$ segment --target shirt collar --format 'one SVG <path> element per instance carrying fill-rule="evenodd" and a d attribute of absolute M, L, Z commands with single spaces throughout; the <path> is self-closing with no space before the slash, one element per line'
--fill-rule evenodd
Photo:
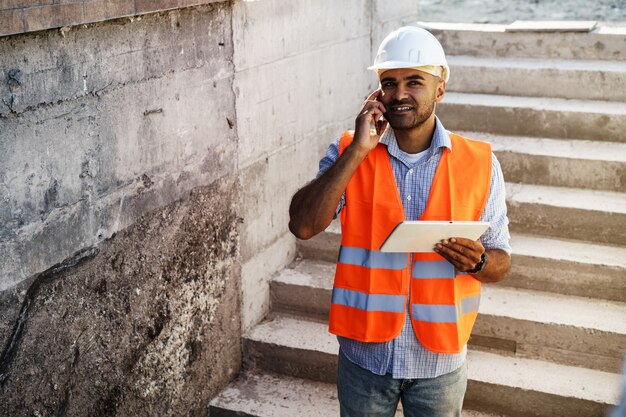
<path fill-rule="evenodd" d="M 435 117 L 435 128 L 430 146 L 427 152 L 428 159 L 438 150 L 441 148 L 447 148 L 452 152 L 452 146 L 448 131 L 443 126 L 437 117 Z M 381 136 L 380 143 L 381 143 L 387 146 L 388 153 L 408 166 L 410 164 L 405 159 L 403 153 L 399 148 L 393 129 L 389 125 Z"/>

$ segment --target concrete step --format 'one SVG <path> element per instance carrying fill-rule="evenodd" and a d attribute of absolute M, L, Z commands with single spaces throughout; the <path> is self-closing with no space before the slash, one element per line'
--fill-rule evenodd
<path fill-rule="evenodd" d="M 513 249 L 511 270 L 502 285 L 556 293 L 617 301 L 626 301 L 626 248 L 622 246 L 603 245 L 580 241 L 549 238 L 519 233 L 512 233 L 511 244 Z M 325 231 L 307 241 L 297 240 L 297 248 L 299 253 L 304 259 L 336 262 L 341 237 L 339 221 L 333 221 Z"/>
<path fill-rule="evenodd" d="M 626 50 L 623 46 L 626 42 L 626 27 L 611 27 L 600 25 L 589 33 L 561 32 L 506 32 L 507 26 L 495 24 L 477 24 L 434 22 L 418 22 L 419 25 L 428 29 L 440 40 L 447 55 L 459 55 L 483 57 L 526 58 L 601 60 L 609 60 L 626 61 Z"/>
<path fill-rule="evenodd" d="M 477 132 L 457 132 L 464 136 L 490 142 L 503 170 L 504 176 L 509 182 L 622 192 L 626 192 L 626 143 L 606 142 L 579 140 L 565 140 L 516 136 L 508 136 Z"/>
<path fill-rule="evenodd" d="M 570 99 L 589 100 L 626 101 L 626 89 L 615 86 L 626 85 L 626 62 L 616 61 L 568 60 L 462 56 L 448 56 L 447 60 L 451 68 L 451 77 L 446 90 L 452 92 L 559 98 Z"/>
<path fill-rule="evenodd" d="M 469 377 L 465 406 L 469 408 L 483 410 L 487 412 L 502 412 L 513 417 L 594 416 L 598 417 L 603 416 L 618 402 L 619 390 L 621 379 L 619 375 L 599 371 L 556 364 L 543 361 L 501 356 L 485 352 L 470 351 L 468 355 Z"/>
<path fill-rule="evenodd" d="M 307 240 L 296 239 L 296 246 L 299 256 L 305 259 L 317 260 L 321 260 L 335 263 L 337 261 L 341 238 L 341 227 L 339 219 L 335 219 L 331 223 L 325 230 L 312 238 Z"/>
<path fill-rule="evenodd" d="M 305 417 L 338 416 L 339 410 L 335 385 L 321 382 L 262 372 L 250 372 L 242 375 L 228 386 L 216 397 L 209 404 L 209 417 Z"/>
<path fill-rule="evenodd" d="M 545 360 L 552 362 L 616 373 L 620 371 L 626 345 L 626 303 L 623 303 L 501 287 L 497 285 L 484 285 L 481 300 L 480 313 L 473 331 L 471 346 L 500 350 L 506 350 L 520 357 Z"/>
<path fill-rule="evenodd" d="M 608 406 L 617 402 L 620 379 L 619 375 L 593 370 L 561 365 L 540 361 L 503 356 L 487 352 L 469 352 L 469 379 L 466 403 L 468 408 L 502 414 L 513 417 L 544 416 L 601 416 Z M 255 369 L 285 374 L 289 376 L 334 383 L 338 346 L 335 336 L 326 333 L 326 324 L 293 318 L 277 316 L 255 327 L 243 340 L 248 363 Z"/>
<path fill-rule="evenodd" d="M 448 92 L 441 103 L 437 104 L 437 113 L 446 128 L 455 131 L 477 131 L 497 134 L 572 139 L 582 139 L 602 141 L 626 142 L 626 136 L 623 132 L 626 128 L 626 103 L 588 100 L 571 100 L 556 98 L 460 93 Z"/>
<path fill-rule="evenodd" d="M 522 184 L 507 183 L 506 188 L 507 196 L 508 216 L 510 221 L 509 228 L 513 232 L 595 242 L 603 244 L 626 245 L 626 194 L 622 193 Z"/>
<path fill-rule="evenodd" d="M 244 373 L 223 390 L 219 395 L 210 402 L 209 417 L 305 417 L 339 416 L 339 408 L 335 384 L 319 382 L 310 380 L 263 372 L 256 371 Z M 470 410 L 464 410 L 461 417 L 505 417 L 499 415 Z M 402 408 L 400 403 L 396 416 L 402 417 Z"/>
<path fill-rule="evenodd" d="M 335 270 L 335 264 L 327 261 L 305 259 L 295 262 L 275 275 L 270 282 L 271 309 L 275 312 L 288 312 L 324 320 L 328 317 L 333 282 Z"/>
<path fill-rule="evenodd" d="M 519 356 L 543 359 L 565 364 L 613 372 L 619 372 L 626 345 L 626 303 L 569 296 L 506 287 L 498 285 L 484 285 L 480 314 L 474 329 L 471 344 L 476 347 L 506 351 Z M 270 284 L 274 311 L 292 312 L 326 320 L 330 303 L 334 267 L 328 262 L 304 260 L 280 272 Z"/>
<path fill-rule="evenodd" d="M 511 245 L 513 249 L 511 269 L 507 277 L 500 285 L 517 288 L 522 288 L 553 293 L 624 302 L 626 297 L 626 248 L 555 239 L 548 239 L 530 235 L 512 234 Z"/>

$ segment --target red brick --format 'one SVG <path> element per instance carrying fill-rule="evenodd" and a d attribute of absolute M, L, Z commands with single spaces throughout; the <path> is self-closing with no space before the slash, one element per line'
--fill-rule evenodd
<path fill-rule="evenodd" d="M 144 13 L 157 11 L 164 10 L 174 9 L 178 7 L 178 0 L 135 0 L 136 13 Z"/>
<path fill-rule="evenodd" d="M 83 15 L 83 3 L 73 4 L 53 5 L 24 9 L 24 22 L 26 31 L 34 31 L 79 24 L 84 22 Z"/>
<path fill-rule="evenodd" d="M 127 16 L 134 16 L 135 8 L 134 2 L 129 0 L 86 0 L 84 3 L 84 16 L 85 22 L 95 22 Z"/>
<path fill-rule="evenodd" d="M 27 7 L 44 5 L 53 4 L 53 0 L 0 0 L 0 9 L 4 10 L 5 9 L 13 9 Z"/>
<path fill-rule="evenodd" d="M 24 33 L 24 26 L 22 20 L 22 10 L 9 10 L 7 11 L 0 11 L 0 36 L 13 34 L 20 33 Z"/>

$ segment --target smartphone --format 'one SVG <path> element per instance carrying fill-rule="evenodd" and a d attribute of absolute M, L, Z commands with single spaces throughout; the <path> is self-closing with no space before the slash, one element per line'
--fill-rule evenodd
<path fill-rule="evenodd" d="M 380 116 L 382 117 L 375 123 L 372 123 L 372 129 L 375 130 L 376 134 L 380 136 L 383 132 L 385 127 L 385 123 L 384 116 Z M 380 94 L 376 96 L 376 101 L 381 102 L 380 98 Z"/>

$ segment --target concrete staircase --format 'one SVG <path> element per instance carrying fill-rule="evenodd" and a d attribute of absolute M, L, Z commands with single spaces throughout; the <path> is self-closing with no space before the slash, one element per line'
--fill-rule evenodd
<path fill-rule="evenodd" d="M 478 320 L 470 342 L 469 381 L 464 416 L 551 417 L 560 416 L 601 417 L 617 399 L 620 366 L 626 346 L 626 87 L 626 30 L 601 28 L 589 33 L 510 33 L 496 25 L 429 24 L 449 55 L 452 76 L 446 97 L 436 111 L 448 129 L 473 137 L 490 141 L 501 163 L 507 182 L 507 199 L 514 254 L 512 271 L 503 283 L 485 286 Z M 339 415 L 334 384 L 338 346 L 334 336 L 328 334 L 326 324 L 336 255 L 341 235 L 335 222 L 324 233 L 298 245 L 300 256 L 290 267 L 278 273 L 271 284 L 272 314 L 243 337 L 246 371 L 210 403 L 210 416 L 328 416 Z"/>

